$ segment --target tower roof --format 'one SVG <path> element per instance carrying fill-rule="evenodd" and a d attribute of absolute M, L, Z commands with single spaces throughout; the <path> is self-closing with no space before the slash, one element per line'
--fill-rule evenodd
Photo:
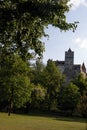
<path fill-rule="evenodd" d="M 71 47 L 70 49 L 69 47 L 68 52 L 72 52 Z"/>
<path fill-rule="evenodd" d="M 83 62 L 82 66 L 82 70 L 86 70 L 86 68 L 84 62 Z"/>

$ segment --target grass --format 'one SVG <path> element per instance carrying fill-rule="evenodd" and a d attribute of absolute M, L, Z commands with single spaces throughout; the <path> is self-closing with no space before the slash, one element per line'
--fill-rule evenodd
<path fill-rule="evenodd" d="M 60 117 L 48 116 L 42 115 L 44 116 L 37 115 L 39 116 L 31 115 L 17 115 L 13 114 L 9 117 L 6 113 L 0 113 L 0 130 L 87 130 L 87 128 L 86 119 L 78 118 L 70 118 Z"/>

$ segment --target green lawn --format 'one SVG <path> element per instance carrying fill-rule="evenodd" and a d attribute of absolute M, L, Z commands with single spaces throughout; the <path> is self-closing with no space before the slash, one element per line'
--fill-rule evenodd
<path fill-rule="evenodd" d="M 17 115 L 13 114 L 9 117 L 6 113 L 0 113 L 0 130 L 87 130 L 87 126 L 86 121 L 85 119 L 75 118 L 65 118 L 61 117 L 45 116 L 41 116 L 27 115 L 29 116 L 23 115 Z"/>

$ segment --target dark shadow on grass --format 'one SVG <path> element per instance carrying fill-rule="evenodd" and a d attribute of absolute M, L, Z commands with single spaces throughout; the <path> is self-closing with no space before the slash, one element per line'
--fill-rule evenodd
<path fill-rule="evenodd" d="M 54 120 L 65 121 L 74 122 L 87 123 L 87 118 L 77 117 L 73 116 L 71 117 L 61 116 L 57 113 L 47 112 L 49 111 L 45 112 L 47 111 L 43 112 L 39 111 L 40 112 L 34 111 L 32 112 L 27 113 L 29 114 L 22 114 L 20 115 L 26 116 L 30 116 L 43 117 L 52 118 Z"/>
<path fill-rule="evenodd" d="M 83 118 L 79 117 L 80 118 L 76 117 L 57 117 L 53 119 L 55 120 L 66 121 L 70 122 L 74 122 L 87 123 L 87 118 Z"/>

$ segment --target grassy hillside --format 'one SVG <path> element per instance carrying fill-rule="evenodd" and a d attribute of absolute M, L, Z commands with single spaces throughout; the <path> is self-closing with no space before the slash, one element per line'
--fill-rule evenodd
<path fill-rule="evenodd" d="M 29 116 L 23 115 L 17 115 L 13 114 L 9 117 L 6 113 L 0 113 L 0 130 L 87 130 L 86 121 L 87 120 L 80 118 L 82 119 L 78 118 L 65 118 L 61 117 L 45 116 L 41 116 L 27 115 Z"/>

